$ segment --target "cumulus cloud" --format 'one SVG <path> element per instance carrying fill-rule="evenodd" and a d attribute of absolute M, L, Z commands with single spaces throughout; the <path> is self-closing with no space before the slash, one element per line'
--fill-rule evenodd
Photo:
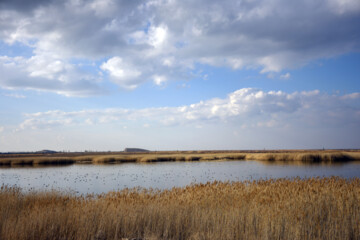
<path fill-rule="evenodd" d="M 162 46 L 166 40 L 167 36 L 167 27 L 165 26 L 159 26 L 157 27 L 151 26 L 149 30 L 149 43 L 156 48 L 158 48 Z"/>
<path fill-rule="evenodd" d="M 111 80 L 119 85 L 129 89 L 133 89 L 137 87 L 138 85 L 138 79 L 141 75 L 142 73 L 134 67 L 129 64 L 130 63 L 126 63 L 119 57 L 113 57 L 106 62 L 101 65 L 101 69 L 106 71 L 109 72 Z"/>
<path fill-rule="evenodd" d="M 166 126 L 173 127 L 180 125 L 192 125 L 201 126 L 205 124 L 229 124 L 243 128 L 270 128 L 277 127 L 281 128 L 287 126 L 305 126 L 309 127 L 321 126 L 332 127 L 336 126 L 353 125 L 357 127 L 360 120 L 360 97 L 359 93 L 355 93 L 343 96 L 335 95 L 322 94 L 318 91 L 297 92 L 289 93 L 278 91 L 273 91 L 265 92 L 261 90 L 248 88 L 244 88 L 231 93 L 225 98 L 216 98 L 188 105 L 176 107 L 148 108 L 135 110 L 133 109 L 123 109 L 87 110 L 68 112 L 58 110 L 25 114 L 25 121 L 19 125 L 19 129 L 40 129 L 61 126 L 96 124 L 105 124 L 112 123 L 121 125 L 130 122 L 140 122 L 143 126 L 148 125 Z"/>
<path fill-rule="evenodd" d="M 330 57 L 345 53 L 359 50 L 360 37 L 357 33 L 360 26 L 360 2 L 355 0 L 295 1 L 278 0 L 274 1 L 261 0 L 249 1 L 193 1 L 161 0 L 147 1 L 143 0 L 131 1 L 96 0 L 88 1 L 79 0 L 53 1 L 0 1 L 0 39 L 10 46 L 16 42 L 32 49 L 33 56 L 25 59 L 29 67 L 14 66 L 14 69 L 7 69 L 3 63 L 0 67 L 5 79 L 0 82 L 2 87 L 6 87 L 39 89 L 72 95 L 79 92 L 79 88 L 87 89 L 86 93 L 99 91 L 96 87 L 97 76 L 73 77 L 76 67 L 72 62 L 86 59 L 104 61 L 94 68 L 110 73 L 110 80 L 122 87 L 132 89 L 147 81 L 154 81 L 153 75 L 163 76 L 167 79 L 188 79 L 197 63 L 215 66 L 226 66 L 237 70 L 245 68 L 256 68 L 262 73 L 280 72 L 287 69 L 301 66 L 315 59 Z M 20 76 L 14 76 L 16 72 L 20 72 Z M 18 80 L 8 80 L 14 77 Z"/>
<path fill-rule="evenodd" d="M 0 79 L 0 86 L 9 89 L 29 89 L 54 92 L 60 94 L 68 96 L 84 96 L 104 94 L 105 90 L 99 85 L 100 80 L 99 76 L 95 76 L 83 72 L 73 65 L 62 61 L 63 60 L 40 56 L 34 56 L 30 58 L 0 56 L 0 72 L 4 73 Z"/>

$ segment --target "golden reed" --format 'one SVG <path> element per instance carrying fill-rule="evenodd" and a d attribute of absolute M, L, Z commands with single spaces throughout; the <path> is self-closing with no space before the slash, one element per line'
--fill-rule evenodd
<path fill-rule="evenodd" d="M 40 155 L 33 156 L 32 154 L 6 155 L 0 155 L 0 167 L 35 166 L 55 165 L 78 164 L 108 164 L 119 163 L 138 162 L 142 163 L 147 162 L 189 161 L 239 160 L 255 160 L 272 163 L 276 162 L 283 163 L 307 163 L 341 163 L 355 161 L 360 161 L 360 151 L 355 150 L 351 151 L 342 151 L 336 150 L 320 151 L 298 150 L 276 150 L 274 151 L 225 151 L 221 152 L 211 151 L 179 152 L 162 152 L 136 153 L 61 153 L 46 155 Z"/>
<path fill-rule="evenodd" d="M 23 193 L 20 189 L 3 186 L 0 191 L 0 239 L 121 239 L 270 239 L 360 239 L 360 178 L 349 180 L 333 177 L 332 178 L 288 179 L 235 182 L 217 182 L 193 185 L 187 187 L 161 191 L 146 189 L 130 189 L 93 196 L 75 196 L 70 194 L 55 192 L 33 192 Z"/>

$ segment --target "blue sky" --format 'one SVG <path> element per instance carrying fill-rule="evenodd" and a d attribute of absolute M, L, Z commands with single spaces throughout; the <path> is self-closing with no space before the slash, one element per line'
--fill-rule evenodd
<path fill-rule="evenodd" d="M 139 147 L 155 150 L 227 149 L 360 148 L 360 2 L 356 0 L 297 1 L 274 0 L 180 1 L 175 0 L 133 1 L 119 1 L 107 0 L 25 1 L 17 0 L 0 2 L 0 151 L 32 151 L 44 149 L 80 151 L 87 150 L 121 150 L 126 147 Z"/>

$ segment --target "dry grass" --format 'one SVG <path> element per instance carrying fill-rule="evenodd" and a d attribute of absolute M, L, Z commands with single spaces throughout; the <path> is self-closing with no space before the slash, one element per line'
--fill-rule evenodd
<path fill-rule="evenodd" d="M 130 162 L 154 162 L 177 161 L 203 161 L 226 160 L 255 160 L 273 162 L 285 162 L 289 163 L 293 162 L 302 163 L 340 163 L 352 161 L 360 161 L 360 151 L 336 151 L 276 151 L 260 152 L 256 151 L 250 152 L 245 151 L 241 152 L 160 152 L 138 153 L 125 153 L 107 154 L 103 153 L 89 154 L 57 154 L 46 156 L 32 156 L 25 155 L 13 157 L 0 156 L 0 166 L 16 166 L 20 165 L 37 166 L 39 165 L 84 163 L 97 164 L 123 163 Z"/>
<path fill-rule="evenodd" d="M 360 152 L 353 153 L 341 152 L 306 152 L 304 153 L 261 153 L 247 154 L 246 159 L 266 161 L 270 161 L 291 162 L 316 163 L 332 163 L 345 162 L 356 161 L 360 160 Z"/>
<path fill-rule="evenodd" d="M 174 153 L 170 154 L 158 153 L 154 154 L 148 153 L 146 154 L 124 154 L 114 155 L 94 156 L 93 158 L 89 157 L 92 163 L 115 163 L 138 162 L 158 162 L 181 161 L 198 161 L 203 160 L 201 161 L 208 160 L 228 160 L 232 159 L 235 160 L 245 159 L 245 154 L 204 154 Z M 75 161 L 86 158 L 86 156 L 82 156 L 84 157 L 75 158 Z"/>
<path fill-rule="evenodd" d="M 24 157 L 18 158 L 10 158 L 0 159 L 0 166 L 13 166 L 26 165 L 30 166 L 47 165 L 63 165 L 76 163 L 74 159 L 69 157 Z"/>
<path fill-rule="evenodd" d="M 127 189 L 98 196 L 75 196 L 53 192 L 23 193 L 18 189 L 2 187 L 0 193 L 0 239 L 133 239 L 297 239 L 360 239 L 360 179 L 347 180 L 338 178 L 313 178 L 305 180 L 295 179 L 266 180 L 229 183 L 216 182 L 163 191 Z"/>

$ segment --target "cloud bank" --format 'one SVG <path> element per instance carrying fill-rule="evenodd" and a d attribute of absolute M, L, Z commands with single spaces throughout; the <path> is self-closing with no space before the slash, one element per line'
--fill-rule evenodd
<path fill-rule="evenodd" d="M 148 80 L 161 87 L 167 80 L 191 79 L 197 64 L 238 69 L 257 69 L 262 73 L 280 72 L 284 70 L 302 66 L 316 59 L 331 57 L 346 53 L 360 50 L 360 33 L 360 4 L 359 0 L 291 1 L 282 0 L 206 1 L 202 0 L 194 1 L 161 0 L 145 1 L 140 0 L 132 1 L 95 0 L 89 1 L 77 0 L 55 1 L 12 1 L 0 2 L 0 40 L 10 48 L 19 44 L 32 50 L 30 56 L 11 56 L 4 54 L 0 58 L 1 87 L 11 89 L 33 89 L 53 92 L 69 96 L 86 96 L 104 93 L 103 81 L 110 81 L 122 88 L 134 89 Z M 83 64 L 91 64 L 92 70 L 84 69 Z M 287 79 L 291 76 L 284 73 L 283 78 Z"/>
<path fill-rule="evenodd" d="M 265 92 L 257 89 L 245 88 L 231 93 L 225 98 L 215 98 L 188 105 L 176 107 L 147 108 L 143 109 L 105 109 L 99 110 L 93 109 L 69 112 L 57 110 L 25 114 L 25 120 L 18 126 L 18 130 L 39 129 L 50 129 L 58 127 L 93 125 L 114 124 L 119 126 L 125 126 L 130 122 L 140 123 L 145 121 L 154 125 L 173 128 L 184 125 L 189 125 L 193 126 L 227 124 L 243 129 L 264 127 L 275 128 L 299 127 L 313 128 L 318 127 L 322 128 L 353 127 L 359 130 L 360 114 L 360 93 L 354 93 L 343 96 L 323 94 L 318 91 L 298 92 L 289 93 L 278 91 Z"/>

